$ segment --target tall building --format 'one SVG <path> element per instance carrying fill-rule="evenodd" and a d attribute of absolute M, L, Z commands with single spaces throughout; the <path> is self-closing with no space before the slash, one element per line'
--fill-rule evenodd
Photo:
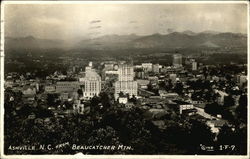
<path fill-rule="evenodd" d="M 129 94 L 130 97 L 134 96 L 132 95 L 137 96 L 137 88 L 138 90 L 137 82 L 135 81 L 116 81 L 115 84 L 115 98 L 116 100 L 119 96 L 119 93 L 123 92 L 125 94 Z"/>
<path fill-rule="evenodd" d="M 182 65 L 182 55 L 180 54 L 174 54 L 173 57 L 173 66 L 178 68 L 179 67 L 183 66 Z"/>
<path fill-rule="evenodd" d="M 193 61 L 192 64 L 192 70 L 195 71 L 197 70 L 197 62 Z"/>
<path fill-rule="evenodd" d="M 118 69 L 118 80 L 121 81 L 133 81 L 134 77 L 134 71 L 133 66 L 131 66 L 124 64 L 126 65 L 122 64 L 124 65 L 120 65 Z"/>
<path fill-rule="evenodd" d="M 152 68 L 152 71 L 155 73 L 159 73 L 160 67 L 160 65 L 158 64 L 154 64 Z"/>
<path fill-rule="evenodd" d="M 80 83 L 83 85 L 82 89 L 83 93 L 83 97 L 87 98 L 91 98 L 95 96 L 95 95 L 98 96 L 101 91 L 101 78 L 99 74 L 92 68 L 92 62 L 91 62 L 88 64 L 90 65 L 85 68 L 85 77 L 83 78 L 79 78 Z"/>
<path fill-rule="evenodd" d="M 130 97 L 135 96 L 137 96 L 137 87 L 138 89 L 137 83 L 138 82 L 134 81 L 134 71 L 133 66 L 127 65 L 128 64 L 123 64 L 119 66 L 118 71 L 118 81 L 115 82 L 115 98 L 116 100 L 119 96 L 119 93 L 122 92 L 125 94 L 129 94 Z"/>

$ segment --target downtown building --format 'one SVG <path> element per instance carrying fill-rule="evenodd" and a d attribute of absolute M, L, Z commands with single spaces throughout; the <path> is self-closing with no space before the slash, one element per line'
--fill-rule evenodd
<path fill-rule="evenodd" d="M 173 66 L 177 68 L 182 67 L 182 55 L 180 54 L 174 54 L 173 57 Z"/>
<path fill-rule="evenodd" d="M 87 67 L 85 67 L 85 77 L 83 78 L 79 78 L 79 81 L 81 84 L 83 95 L 84 98 L 91 98 L 95 96 L 98 96 L 101 91 L 101 78 L 99 74 L 92 68 L 92 63 L 91 61 Z"/>
<path fill-rule="evenodd" d="M 192 63 L 192 71 L 196 71 L 198 68 L 197 67 L 197 63 L 198 62 L 194 61 Z"/>
<path fill-rule="evenodd" d="M 144 72 L 151 72 L 153 69 L 153 64 L 151 63 L 142 63 L 142 68 Z"/>
<path fill-rule="evenodd" d="M 130 96 L 128 97 L 137 96 L 137 92 L 138 88 L 137 83 L 138 82 L 134 81 L 134 70 L 133 66 L 131 66 L 127 64 L 123 64 L 119 66 L 118 71 L 118 81 L 115 82 L 115 99 L 118 99 L 121 92 L 124 94 L 128 94 Z"/>

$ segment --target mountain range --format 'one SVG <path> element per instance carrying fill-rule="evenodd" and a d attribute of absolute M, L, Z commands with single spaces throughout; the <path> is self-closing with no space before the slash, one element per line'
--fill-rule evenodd
<path fill-rule="evenodd" d="M 174 32 L 167 34 L 156 34 L 141 36 L 135 34 L 125 35 L 115 35 L 117 34 L 110 35 L 106 35 L 95 38 L 90 39 L 85 39 L 73 42 L 69 40 L 47 39 L 42 39 L 36 38 L 32 36 L 15 38 L 11 37 L 5 37 L 5 49 L 49 49 L 53 48 L 66 49 L 125 49 L 146 49 L 148 48 L 153 49 L 184 48 L 209 48 L 232 47 L 247 47 L 247 34 L 224 32 L 226 33 L 221 33 L 212 31 L 208 31 L 197 33 L 188 30 L 183 32 Z"/>

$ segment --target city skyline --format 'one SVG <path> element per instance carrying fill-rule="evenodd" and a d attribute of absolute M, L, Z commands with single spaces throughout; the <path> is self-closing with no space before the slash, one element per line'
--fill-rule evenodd
<path fill-rule="evenodd" d="M 38 155 L 52 155 L 77 155 L 149 155 L 162 156 L 166 155 L 195 156 L 207 155 L 249 158 L 249 139 L 248 74 L 248 39 L 248 14 L 249 4 L 242 2 L 215 3 L 187 2 L 182 1 L 170 3 L 157 1 L 145 2 L 87 2 L 75 3 L 49 2 L 29 3 L 9 2 L 3 3 L 1 20 L 4 27 L 2 50 L 4 54 L 1 58 L 2 65 L 1 76 L 1 93 L 2 119 L 1 130 L 2 140 L 1 145 L 2 149 L 1 156 L 8 158 L 14 155 Z"/>

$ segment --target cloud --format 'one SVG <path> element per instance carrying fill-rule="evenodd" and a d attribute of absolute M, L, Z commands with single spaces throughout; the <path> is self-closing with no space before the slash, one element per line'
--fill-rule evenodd
<path fill-rule="evenodd" d="M 99 23 L 102 21 L 100 20 L 94 20 L 90 21 L 90 24 Z"/>
<path fill-rule="evenodd" d="M 134 34 L 145 35 L 157 33 L 166 33 L 171 32 L 168 28 L 178 31 L 190 30 L 196 32 L 200 32 L 206 30 L 212 30 L 222 32 L 236 32 L 247 33 L 247 4 L 181 4 L 117 4 L 113 4 L 66 4 L 41 4 L 37 5 L 29 4 L 16 5 L 12 4 L 7 4 L 5 7 L 5 34 L 8 36 L 27 36 L 31 35 L 43 38 L 58 38 L 67 39 L 82 36 L 82 37 L 92 35 L 94 29 L 101 33 L 94 35 L 113 34 Z"/>
<path fill-rule="evenodd" d="M 132 24 L 137 23 L 137 21 L 133 20 L 128 23 Z"/>
<path fill-rule="evenodd" d="M 88 29 L 98 29 L 102 27 L 103 26 L 93 26 Z"/>

